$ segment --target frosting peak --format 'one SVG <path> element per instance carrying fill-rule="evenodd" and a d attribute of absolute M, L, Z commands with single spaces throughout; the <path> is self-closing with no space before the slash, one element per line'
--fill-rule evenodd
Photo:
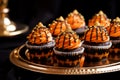
<path fill-rule="evenodd" d="M 90 28 L 86 31 L 84 40 L 88 42 L 92 42 L 99 43 L 106 42 L 110 40 L 108 34 L 108 33 L 104 27 L 100 26 L 94 27 L 96 26 L 91 26 L 93 27 L 88 27 Z"/>
<path fill-rule="evenodd" d="M 73 9 L 73 14 L 79 14 L 79 12 L 75 9 L 74 11 Z"/>
<path fill-rule="evenodd" d="M 101 9 L 98 14 L 98 17 L 100 15 L 104 15 L 103 11 Z"/>
<path fill-rule="evenodd" d="M 113 22 L 120 22 L 120 18 L 119 17 L 115 17 L 117 18 L 113 19 Z"/>
<path fill-rule="evenodd" d="M 67 30 L 66 31 L 61 33 L 56 39 L 55 42 L 56 40 L 56 48 L 64 50 L 72 50 L 80 47 L 81 45 L 80 46 L 81 42 L 78 35 L 73 31 L 71 30 L 73 29 L 69 29 Z"/>
<path fill-rule="evenodd" d="M 61 15 L 60 17 L 55 20 L 59 21 L 64 21 L 64 19 Z"/>
<path fill-rule="evenodd" d="M 89 26 L 94 26 L 96 22 L 99 22 L 100 24 L 100 26 L 107 27 L 110 25 L 110 19 L 108 19 L 107 15 L 101 10 L 96 14 L 90 19 L 89 18 L 88 25 Z"/>
<path fill-rule="evenodd" d="M 82 27 L 86 26 L 85 25 L 85 21 L 83 15 L 81 14 L 75 9 L 73 12 L 69 13 L 67 17 L 66 16 L 66 21 L 70 24 L 72 29 L 76 29 Z"/>
<path fill-rule="evenodd" d="M 112 37 L 120 37 L 120 18 L 118 17 L 116 17 L 116 18 L 112 20 L 110 26 L 107 27 L 108 32 L 111 38 Z"/>
<path fill-rule="evenodd" d="M 41 23 L 43 22 L 39 22 L 37 26 L 36 24 L 36 27 L 46 27 Z"/>
<path fill-rule="evenodd" d="M 57 37 L 60 33 L 65 31 L 66 30 L 68 26 L 69 26 L 71 25 L 67 23 L 61 15 L 59 18 L 58 18 L 50 24 L 49 25 L 50 31 L 54 37 Z"/>
<path fill-rule="evenodd" d="M 52 36 L 48 29 L 49 28 L 47 28 L 40 22 L 39 24 L 38 22 L 38 26 L 37 24 L 34 29 L 32 31 L 27 37 L 29 43 L 37 45 L 44 44 L 48 43 L 48 42 L 52 41 Z"/>

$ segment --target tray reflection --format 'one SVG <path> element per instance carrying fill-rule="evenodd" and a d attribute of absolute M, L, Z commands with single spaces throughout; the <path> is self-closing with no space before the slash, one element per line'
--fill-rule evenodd
<path fill-rule="evenodd" d="M 39 64 L 39 60 L 38 62 L 33 62 L 28 60 L 28 58 L 27 58 L 25 53 L 27 49 L 25 46 L 26 45 L 23 45 L 17 48 L 12 51 L 10 57 L 10 61 L 17 66 L 18 66 L 22 68 L 30 70 L 36 72 L 44 73 L 49 74 L 55 74 L 64 75 L 62 74 L 67 75 L 79 75 L 94 74 L 105 73 L 112 72 L 120 70 L 120 55 L 116 55 L 116 56 L 111 55 L 107 58 L 109 59 L 104 59 L 101 61 L 91 61 L 85 60 L 84 66 L 82 67 L 71 67 L 73 68 L 60 67 L 56 66 L 56 63 L 55 63 L 52 65 L 45 65 Z"/>

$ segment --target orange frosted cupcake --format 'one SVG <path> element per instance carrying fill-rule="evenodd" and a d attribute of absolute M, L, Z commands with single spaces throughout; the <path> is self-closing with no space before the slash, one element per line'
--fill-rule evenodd
<path fill-rule="evenodd" d="M 42 64 L 46 64 L 50 59 L 53 54 L 53 48 L 55 44 L 55 41 L 54 41 L 50 32 L 48 28 L 45 27 L 47 26 L 45 26 L 40 22 L 39 24 L 38 22 L 38 26 L 37 24 L 34 29 L 32 31 L 27 37 L 28 40 L 27 40 L 25 44 L 28 49 L 26 54 L 27 54 L 28 59 L 32 61 L 41 63 Z"/>
<path fill-rule="evenodd" d="M 100 26 L 104 26 L 105 28 L 110 25 L 110 18 L 109 20 L 107 16 L 103 11 L 99 11 L 99 13 L 95 14 L 90 20 L 89 18 L 88 25 L 89 26 L 93 26 L 97 23 L 95 22 L 99 22 L 100 24 Z"/>
<path fill-rule="evenodd" d="M 55 41 L 56 43 L 55 47 L 53 48 L 55 56 L 55 61 L 57 62 L 58 66 L 69 67 L 74 67 L 78 66 L 82 67 L 84 62 L 85 57 L 83 55 L 84 49 L 85 48 L 81 47 L 82 42 L 80 40 L 78 35 L 73 31 L 71 30 L 73 29 L 67 29 L 66 31 L 61 33 L 56 39 Z"/>
<path fill-rule="evenodd" d="M 62 16 L 61 16 L 55 20 L 50 24 L 49 23 L 50 32 L 51 32 L 53 37 L 56 38 L 60 33 L 65 31 L 66 30 L 68 25 L 70 26 L 70 25 L 66 23 L 66 22 Z"/>
<path fill-rule="evenodd" d="M 106 27 L 100 26 L 91 26 L 93 27 L 88 27 L 90 28 L 86 31 L 84 40 L 83 47 L 85 47 L 84 55 L 88 58 L 87 59 L 95 60 L 98 61 L 108 57 L 109 53 L 109 48 L 111 47 L 112 43 L 110 40 L 108 33 L 105 28 Z"/>
<path fill-rule="evenodd" d="M 70 24 L 73 31 L 74 31 L 79 35 L 80 39 L 83 39 L 83 37 L 87 27 L 85 21 L 85 20 L 82 14 L 81 14 L 75 9 L 73 12 L 69 13 L 67 17 L 66 18 L 67 23 L 69 23 Z"/>
<path fill-rule="evenodd" d="M 112 42 L 112 47 L 110 49 L 110 54 L 115 54 L 113 55 L 120 53 L 120 18 L 118 17 L 116 17 L 116 18 L 112 20 L 110 26 L 107 27 L 107 30 L 110 36 L 110 38 Z"/>

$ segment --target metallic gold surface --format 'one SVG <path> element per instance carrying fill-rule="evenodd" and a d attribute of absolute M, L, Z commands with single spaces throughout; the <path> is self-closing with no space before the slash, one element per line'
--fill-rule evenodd
<path fill-rule="evenodd" d="M 9 9 L 7 8 L 8 0 L 0 0 L 0 37 L 9 36 L 13 36 L 18 35 L 27 31 L 28 30 L 28 26 L 24 26 L 23 28 L 23 25 L 20 29 L 16 28 L 18 27 L 16 23 L 10 20 L 8 16 Z"/>
<path fill-rule="evenodd" d="M 19 23 L 15 23 L 15 26 L 16 30 L 12 31 L 2 30 L 0 33 L 0 37 L 7 37 L 14 36 L 27 32 L 29 30 L 29 26 L 28 26 L 24 24 Z M 9 28 L 11 28 L 10 26 Z"/>
<path fill-rule="evenodd" d="M 69 68 L 67 67 L 63 67 L 53 66 L 43 65 L 36 63 L 28 61 L 25 55 L 25 51 L 28 49 L 26 49 L 24 44 L 19 47 L 13 50 L 10 54 L 10 61 L 15 65 L 24 69 L 30 70 L 30 71 L 42 73 L 49 74 L 65 75 L 82 75 L 97 74 L 106 73 L 118 71 L 120 70 L 120 64 L 119 60 L 120 62 L 120 57 L 115 61 L 113 57 L 113 61 L 110 57 L 110 60 L 107 60 L 107 64 L 103 64 L 99 65 L 101 64 L 97 65 L 99 64 L 94 65 L 92 64 L 96 64 L 91 62 L 90 64 L 92 65 L 84 65 L 86 66 L 79 68 L 81 67 L 73 67 Z"/>

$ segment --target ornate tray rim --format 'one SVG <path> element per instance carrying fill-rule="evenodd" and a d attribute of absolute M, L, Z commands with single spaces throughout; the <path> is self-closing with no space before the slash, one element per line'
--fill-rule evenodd
<path fill-rule="evenodd" d="M 99 66 L 91 67 L 78 67 L 80 68 L 76 67 L 71 68 L 61 67 L 56 67 L 44 65 L 39 64 L 28 61 L 23 59 L 19 54 L 19 51 L 25 46 L 24 44 L 22 45 L 21 46 L 16 48 L 11 52 L 9 57 L 11 62 L 15 65 L 24 69 L 30 70 L 30 71 L 42 73 L 49 74 L 65 75 L 84 75 L 95 74 L 99 74 L 112 72 L 119 71 L 120 69 L 120 62 L 113 63 L 108 65 Z"/>

